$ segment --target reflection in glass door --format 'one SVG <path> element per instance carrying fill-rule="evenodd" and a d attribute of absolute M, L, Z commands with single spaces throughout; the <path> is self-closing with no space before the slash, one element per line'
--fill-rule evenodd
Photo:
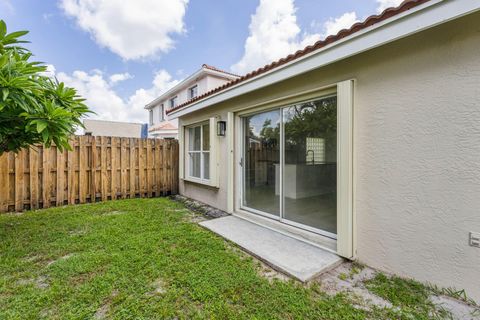
<path fill-rule="evenodd" d="M 282 216 L 284 220 L 324 231 L 324 234 L 334 236 L 337 226 L 336 204 L 337 198 L 337 118 L 336 97 L 329 97 L 313 101 L 294 105 L 283 109 L 284 158 L 283 175 L 283 209 Z"/>
<path fill-rule="evenodd" d="M 336 238 L 337 216 L 337 98 L 333 96 L 293 105 L 243 117 L 243 186 L 242 207 L 255 213 L 272 216 L 283 222 Z"/>
<path fill-rule="evenodd" d="M 270 111 L 249 116 L 244 118 L 244 153 L 243 160 L 244 164 L 243 171 L 243 206 L 261 213 L 265 213 L 276 216 L 280 216 L 279 177 L 275 170 L 279 170 L 280 160 L 280 109 Z"/>

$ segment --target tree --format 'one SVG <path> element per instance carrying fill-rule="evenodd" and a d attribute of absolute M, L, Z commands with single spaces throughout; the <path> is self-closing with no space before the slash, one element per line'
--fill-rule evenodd
<path fill-rule="evenodd" d="M 60 150 L 71 149 L 68 142 L 69 138 L 75 131 L 78 126 L 82 126 L 81 117 L 91 112 L 83 102 L 82 98 L 78 96 L 75 89 L 67 87 L 62 83 L 45 75 L 46 66 L 39 62 L 29 61 L 33 54 L 20 44 L 28 42 L 19 39 L 29 31 L 18 31 L 7 34 L 7 28 L 4 21 L 0 19 L 0 155 L 5 152 L 16 151 L 37 143 L 42 143 L 48 148 L 54 143 Z"/>

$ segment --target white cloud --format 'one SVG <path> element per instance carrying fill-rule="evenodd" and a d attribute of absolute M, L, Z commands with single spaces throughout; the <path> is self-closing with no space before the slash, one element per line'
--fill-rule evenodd
<path fill-rule="evenodd" d="M 112 85 L 113 85 L 119 82 L 127 80 L 132 78 L 134 77 L 127 72 L 126 73 L 122 73 L 114 74 L 109 77 L 110 83 Z"/>
<path fill-rule="evenodd" d="M 242 59 L 231 67 L 232 71 L 238 73 L 243 74 L 287 55 L 310 44 L 312 44 L 320 38 L 320 34 L 305 34 L 301 35 L 301 30 L 297 23 L 294 4 L 294 0 L 260 0 L 260 3 L 256 10 L 255 14 L 251 16 L 251 22 L 249 26 L 250 32 L 245 44 L 245 51 Z"/>
<path fill-rule="evenodd" d="M 76 88 L 79 94 L 86 99 L 86 104 L 97 114 L 90 117 L 105 120 L 136 122 L 146 123 L 148 114 L 144 109 L 145 105 L 178 83 L 179 81 L 173 79 L 167 71 L 161 70 L 156 73 L 152 82 L 152 86 L 146 89 L 142 88 L 138 90 L 128 98 L 124 99 L 114 90 L 115 81 L 111 78 L 125 80 L 131 75 L 121 74 L 114 74 L 109 77 L 99 70 L 93 70 L 89 72 L 81 71 L 75 71 L 71 74 L 60 72 L 56 74 L 57 79 L 62 82 L 71 87 Z"/>
<path fill-rule="evenodd" d="M 331 18 L 324 23 L 323 28 L 323 32 L 322 37 L 326 37 L 330 35 L 334 35 L 338 33 L 340 30 L 349 28 L 355 23 L 359 21 L 355 12 L 346 12 L 348 13 L 344 13 L 342 16 L 335 18 Z"/>
<path fill-rule="evenodd" d="M 338 17 L 328 19 L 325 23 L 320 23 L 313 21 L 311 25 L 312 29 L 318 31 L 310 33 L 302 31 L 298 25 L 296 15 L 296 9 L 294 5 L 294 0 L 260 0 L 260 3 L 251 19 L 249 36 L 246 41 L 244 54 L 240 61 L 239 61 L 231 67 L 232 71 L 241 74 L 248 72 L 285 56 L 314 43 L 319 40 L 329 35 L 335 34 L 342 29 L 351 27 L 358 19 L 356 12 L 348 12 Z"/>
<path fill-rule="evenodd" d="M 381 13 L 382 12 L 386 9 L 390 7 L 395 7 L 399 5 L 404 1 L 402 0 L 376 0 L 376 1 L 378 4 L 377 9 L 377 13 Z"/>
<path fill-rule="evenodd" d="M 75 19 L 80 28 L 90 33 L 94 40 L 102 47 L 106 47 L 124 59 L 131 60 L 153 57 L 166 52 L 173 48 L 174 42 L 171 35 L 184 33 L 184 18 L 187 5 L 189 0 L 169 0 L 165 1 L 153 0 L 60 0 L 60 6 L 67 15 Z"/>

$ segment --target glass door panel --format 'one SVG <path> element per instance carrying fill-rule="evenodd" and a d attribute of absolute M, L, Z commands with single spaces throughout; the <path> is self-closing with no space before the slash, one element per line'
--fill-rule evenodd
<path fill-rule="evenodd" d="M 242 206 L 272 215 L 280 216 L 280 128 L 281 114 L 279 109 L 244 117 L 244 126 L 243 130 L 244 134 L 243 173 L 243 193 Z"/>
<path fill-rule="evenodd" d="M 284 155 L 283 178 L 283 219 L 306 226 L 325 231 L 331 234 L 336 234 L 336 211 L 337 183 L 336 179 L 337 167 L 336 161 L 337 143 L 337 102 L 336 97 L 330 97 L 291 106 L 283 109 Z"/>

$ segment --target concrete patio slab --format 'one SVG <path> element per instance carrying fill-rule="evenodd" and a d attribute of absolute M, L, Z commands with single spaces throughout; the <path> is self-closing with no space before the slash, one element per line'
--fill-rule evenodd
<path fill-rule="evenodd" d="M 303 282 L 305 282 L 341 263 L 343 259 L 335 254 L 320 248 L 251 222 L 234 216 L 230 216 L 201 222 L 200 225 L 235 243 L 251 254 L 277 270 L 293 277 Z"/>

